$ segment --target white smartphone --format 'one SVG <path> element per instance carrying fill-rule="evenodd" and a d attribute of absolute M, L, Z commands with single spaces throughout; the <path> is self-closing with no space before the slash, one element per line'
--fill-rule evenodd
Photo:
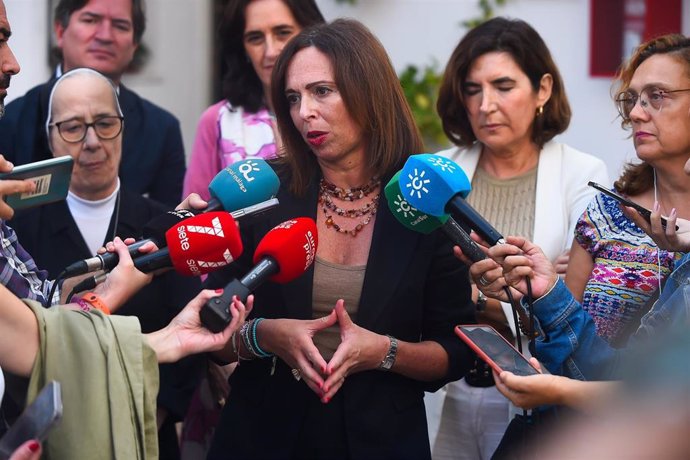
<path fill-rule="evenodd" d="M 5 459 L 9 458 L 18 447 L 28 440 L 34 439 L 40 442 L 44 441 L 49 431 L 61 417 L 63 408 L 61 397 L 61 388 L 59 382 L 50 381 L 39 393 L 32 403 L 28 405 L 14 423 L 0 440 L 0 458 Z"/>

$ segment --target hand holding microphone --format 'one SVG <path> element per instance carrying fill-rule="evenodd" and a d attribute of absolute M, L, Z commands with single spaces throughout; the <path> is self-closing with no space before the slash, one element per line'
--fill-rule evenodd
<path fill-rule="evenodd" d="M 315 222 L 311 218 L 300 217 L 283 222 L 269 231 L 259 243 L 254 254 L 253 260 L 256 265 L 240 280 L 233 280 L 225 286 L 223 294 L 210 300 L 201 311 L 202 322 L 210 331 L 217 332 L 224 329 L 231 318 L 228 309 L 234 295 L 244 303 L 249 294 L 253 292 L 263 283 L 268 280 L 280 283 L 286 283 L 300 276 L 310 267 L 314 260 L 318 243 L 317 231 Z"/>
<path fill-rule="evenodd" d="M 165 247 L 165 233 L 175 224 L 194 215 L 191 211 L 183 209 L 168 212 L 155 217 L 145 225 L 142 231 L 143 239 L 128 245 L 128 251 L 131 257 L 135 258 L 141 255 L 140 249 L 149 243 L 153 243 L 159 248 Z M 102 270 L 108 271 L 114 268 L 117 264 L 119 260 L 118 254 L 111 251 L 107 247 L 93 257 L 78 261 L 65 268 L 65 269 L 58 278 L 67 278 L 95 271 Z"/>
<path fill-rule="evenodd" d="M 228 166 L 219 172 L 210 183 L 208 188 L 211 198 L 207 203 L 196 194 L 190 194 L 176 209 L 191 209 L 194 213 L 216 211 L 221 210 L 232 211 L 274 198 L 278 191 L 280 184 L 278 177 L 267 162 L 259 158 L 252 158 L 236 162 Z"/>
<path fill-rule="evenodd" d="M 126 267 L 133 266 L 135 272 L 150 273 L 160 269 L 173 267 L 177 273 L 187 276 L 198 276 L 221 268 L 231 263 L 241 255 L 243 249 L 240 234 L 234 219 L 230 214 L 223 212 L 204 213 L 184 220 L 166 231 L 164 237 L 166 247 L 141 256 L 133 261 L 126 246 L 117 250 L 117 255 L 121 260 L 110 274 L 111 277 L 122 264 Z M 80 292 L 92 289 L 97 284 L 92 281 L 100 279 L 100 275 L 86 280 L 74 287 L 73 292 Z M 127 258 L 122 260 L 123 253 L 127 253 Z M 108 277 L 102 276 L 107 283 Z"/>
<path fill-rule="evenodd" d="M 210 212 L 188 218 L 170 228 L 165 234 L 166 247 L 157 251 L 137 258 L 134 262 L 134 266 L 145 274 L 159 269 L 173 267 L 178 273 L 188 276 L 198 276 L 221 268 L 231 263 L 241 255 L 243 248 L 238 228 L 233 217 L 225 212 Z"/>
<path fill-rule="evenodd" d="M 446 214 L 436 217 L 421 212 L 406 201 L 400 188 L 399 179 L 402 171 L 395 174 L 386 186 L 384 190 L 390 209 L 393 214 L 401 224 L 410 229 L 422 233 L 427 234 L 438 229 L 444 232 L 453 244 L 459 247 L 462 252 L 454 251 L 455 256 L 470 267 L 470 273 L 475 283 L 486 295 L 506 302 L 510 300 L 504 290 L 505 285 L 500 283 L 488 289 L 487 277 L 491 271 L 491 279 L 501 279 L 501 268 L 496 262 L 488 258 L 484 251 L 452 217 Z"/>

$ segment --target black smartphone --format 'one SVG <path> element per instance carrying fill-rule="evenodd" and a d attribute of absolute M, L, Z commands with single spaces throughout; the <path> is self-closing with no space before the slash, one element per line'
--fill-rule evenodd
<path fill-rule="evenodd" d="M 455 331 L 456 335 L 471 347 L 477 354 L 483 360 L 498 373 L 504 370 L 512 372 L 513 374 L 523 376 L 539 374 L 539 371 L 529 362 L 527 358 L 523 355 L 498 332 L 492 327 L 488 325 L 479 324 L 477 325 L 459 325 L 455 327 Z"/>
<path fill-rule="evenodd" d="M 651 211 L 636 203 L 601 185 L 592 181 L 588 181 L 588 186 L 592 187 L 621 203 L 638 211 L 648 223 L 651 221 Z M 666 218 L 661 217 L 661 224 L 664 231 L 666 228 L 668 223 Z M 676 226 L 676 230 L 679 230 L 678 226 Z"/>
<path fill-rule="evenodd" d="M 50 381 L 39 393 L 34 400 L 23 412 L 0 440 L 0 458 L 5 459 L 9 458 L 16 449 L 28 440 L 34 439 L 40 442 L 44 441 L 49 431 L 61 417 L 62 411 L 61 389 L 59 382 Z"/>

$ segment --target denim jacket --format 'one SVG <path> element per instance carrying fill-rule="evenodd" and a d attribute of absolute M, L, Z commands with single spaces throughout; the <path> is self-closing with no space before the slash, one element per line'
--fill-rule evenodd
<path fill-rule="evenodd" d="M 582 380 L 606 380 L 619 378 L 621 370 L 620 362 L 649 337 L 659 336 L 672 327 L 677 327 L 689 324 L 690 314 L 690 252 L 679 259 L 674 270 L 668 278 L 658 300 L 646 315 L 642 318 L 640 327 L 631 337 L 626 348 L 618 349 L 612 347 L 596 334 L 595 325 L 592 319 L 574 298 L 560 278 L 554 287 L 545 295 L 534 302 L 535 322 L 541 334 L 535 341 L 535 355 L 551 373 L 563 375 Z"/>

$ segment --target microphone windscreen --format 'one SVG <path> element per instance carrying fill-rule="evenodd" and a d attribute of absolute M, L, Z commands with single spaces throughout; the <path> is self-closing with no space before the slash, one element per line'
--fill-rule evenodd
<path fill-rule="evenodd" d="M 460 167 L 454 162 L 441 156 L 433 154 L 419 154 L 410 156 L 402 169 L 400 179 L 400 190 L 407 201 L 413 206 L 423 212 L 435 216 L 441 216 L 446 214 L 445 208 L 448 203 L 455 195 L 460 194 L 464 199 L 471 190 L 470 181 Z"/>
<path fill-rule="evenodd" d="M 448 220 L 449 216 L 444 215 L 438 218 L 422 212 L 410 205 L 408 201 L 404 198 L 400 190 L 399 178 L 401 173 L 399 170 L 391 179 L 385 187 L 384 192 L 390 211 L 402 225 L 409 229 L 420 233 L 427 234 L 439 228 Z"/>
<path fill-rule="evenodd" d="M 178 273 L 191 276 L 196 276 L 217 270 L 231 263 L 241 255 L 243 248 L 239 230 L 233 217 L 228 212 L 209 212 L 186 219 L 169 229 L 166 234 L 166 239 L 170 253 L 170 258 L 173 266 Z"/>
<path fill-rule="evenodd" d="M 211 196 L 220 202 L 224 210 L 230 212 L 256 204 L 274 197 L 278 191 L 280 183 L 278 177 L 266 161 L 258 158 L 253 158 L 233 163 L 222 170 L 216 175 L 209 185 L 209 192 Z"/>
<path fill-rule="evenodd" d="M 142 230 L 142 237 L 145 239 L 152 239 L 161 247 L 166 244 L 165 235 L 168 230 L 173 226 L 183 220 L 194 216 L 194 213 L 189 210 L 184 209 L 180 210 L 169 211 L 154 217 L 150 221 L 145 224 Z"/>
<path fill-rule="evenodd" d="M 258 264 L 263 257 L 269 256 L 276 260 L 279 266 L 279 272 L 268 279 L 278 283 L 286 283 L 296 278 L 305 272 L 314 261 L 318 243 L 318 239 L 316 225 L 313 219 L 305 217 L 299 217 L 281 223 L 268 232 L 259 243 L 254 254 L 254 263 Z"/>

